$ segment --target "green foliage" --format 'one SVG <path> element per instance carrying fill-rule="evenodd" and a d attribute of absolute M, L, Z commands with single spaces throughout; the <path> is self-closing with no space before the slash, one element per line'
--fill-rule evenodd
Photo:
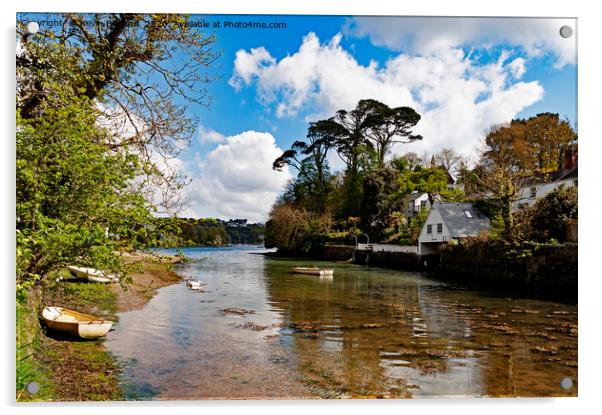
<path fill-rule="evenodd" d="M 362 229 L 366 231 L 372 240 L 378 241 L 383 239 L 385 229 L 391 226 L 390 221 L 392 220 L 391 215 L 394 211 L 399 209 L 399 201 L 394 198 L 399 189 L 399 183 L 398 179 L 399 175 L 395 169 L 384 167 L 368 173 L 364 181 L 360 213 Z"/>
<path fill-rule="evenodd" d="M 275 247 L 284 252 L 293 253 L 314 254 L 318 252 L 328 239 L 328 235 L 331 231 L 333 223 L 329 214 L 318 214 L 299 209 L 290 204 L 285 203 L 275 205 L 270 213 L 270 220 L 266 223 L 265 246 L 269 248 Z"/>
<path fill-rule="evenodd" d="M 562 241 L 566 240 L 566 226 L 569 219 L 578 217 L 578 195 L 576 187 L 570 187 L 560 186 L 536 202 L 532 209 L 531 226 L 531 239 L 538 241 L 547 241 L 551 240 Z"/>
<path fill-rule="evenodd" d="M 464 198 L 464 194 L 462 190 L 456 188 L 452 189 L 447 189 L 450 182 L 450 177 L 448 173 L 444 168 L 438 167 L 424 168 L 419 166 L 413 171 L 409 171 L 400 177 L 400 188 L 403 194 L 408 194 L 414 191 L 427 193 L 432 206 L 437 195 L 445 201 L 459 201 Z"/>
<path fill-rule="evenodd" d="M 103 143 L 104 133 L 95 123 L 96 113 L 87 100 L 73 98 L 72 103 L 63 107 L 48 108 L 42 117 L 25 121 L 17 115 L 16 164 L 17 214 L 17 289 L 25 288 L 52 271 L 74 263 L 115 271 L 124 271 L 124 265 L 115 251 L 124 245 L 140 247 L 142 242 L 152 239 L 152 206 L 136 188 L 135 181 L 147 166 L 137 155 L 127 152 L 110 152 Z"/>

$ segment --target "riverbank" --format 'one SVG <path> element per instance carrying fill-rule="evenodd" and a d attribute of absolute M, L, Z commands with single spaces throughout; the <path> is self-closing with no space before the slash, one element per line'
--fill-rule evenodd
<path fill-rule="evenodd" d="M 48 282 L 30 293 L 28 298 L 17 300 L 17 343 L 18 357 L 17 370 L 17 401 L 63 401 L 118 400 L 124 398 L 118 383 L 119 368 L 114 358 L 107 350 L 102 339 L 95 341 L 70 341 L 54 337 L 46 333 L 38 317 L 44 306 L 49 304 L 63 306 L 117 322 L 117 313 L 143 308 L 156 293 L 158 289 L 178 282 L 181 278 L 171 270 L 171 265 L 180 261 L 179 257 L 128 254 L 126 261 L 139 264 L 140 270 L 131 274 L 131 280 L 123 285 L 117 284 L 108 285 L 68 279 L 60 281 L 50 278 Z M 36 382 L 41 389 L 33 395 L 23 389 L 28 382 Z"/>

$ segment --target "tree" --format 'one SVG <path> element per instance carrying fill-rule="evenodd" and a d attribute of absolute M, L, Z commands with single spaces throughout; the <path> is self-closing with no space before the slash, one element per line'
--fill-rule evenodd
<path fill-rule="evenodd" d="M 454 149 L 450 148 L 444 148 L 434 155 L 436 165 L 441 166 L 447 170 L 450 175 L 455 176 L 466 162 L 466 158 L 457 153 Z"/>
<path fill-rule="evenodd" d="M 380 166 L 384 166 L 384 159 L 387 152 L 395 142 L 408 142 L 418 140 L 423 137 L 411 133 L 411 128 L 419 121 L 420 117 L 414 110 L 408 107 L 391 108 L 375 100 L 368 99 L 359 101 L 353 110 L 338 110 L 334 117 L 319 123 L 319 127 L 328 140 L 333 143 L 333 147 L 346 166 L 344 183 L 345 195 L 342 206 L 341 217 L 358 216 L 362 197 L 362 174 L 367 171 Z"/>
<path fill-rule="evenodd" d="M 287 150 L 273 162 L 273 170 L 281 171 L 286 164 L 297 170 L 298 174 L 297 179 L 288 188 L 299 195 L 303 192 L 309 200 L 310 204 L 314 205 L 318 211 L 324 212 L 327 205 L 327 198 L 330 191 L 330 173 L 327 158 L 328 152 L 333 145 L 332 138 L 328 133 L 326 129 L 321 128 L 323 121 L 311 124 L 307 135 L 308 141 L 295 141 L 289 150 Z"/>
<path fill-rule="evenodd" d="M 153 187 L 160 183 L 164 188 L 162 203 L 165 211 L 178 206 L 177 194 L 182 182 L 175 172 L 157 168 L 162 160 L 169 160 L 187 146 L 196 129 L 196 123 L 186 115 L 186 106 L 191 103 L 206 106 L 211 102 L 205 85 L 218 77 L 209 70 L 221 53 L 214 50 L 215 36 L 188 29 L 188 16 L 172 14 L 51 14 L 52 20 L 61 20 L 64 24 L 41 29 L 36 35 L 28 35 L 23 24 L 17 27 L 17 37 L 22 46 L 17 58 L 17 107 L 23 120 L 35 121 L 49 108 L 64 106 L 74 96 L 85 97 L 99 112 L 97 119 L 109 133 L 102 136 L 105 144 L 114 151 L 136 151 L 154 166 L 147 168 L 146 173 L 154 176 Z"/>
<path fill-rule="evenodd" d="M 210 49 L 216 38 L 187 30 L 187 18 L 177 15 L 101 14 L 87 15 L 66 14 L 52 16 L 53 20 L 62 19 L 63 25 L 41 30 L 37 35 L 28 35 L 20 24 L 16 36 L 21 45 L 17 53 L 17 283 L 20 288 L 26 287 L 67 264 L 79 264 L 120 272 L 128 271 L 115 250 L 152 245 L 166 228 L 157 226 L 153 216 L 161 203 L 148 190 L 165 184 L 163 206 L 167 210 L 183 183 L 176 175 L 161 168 L 159 159 L 172 157 L 185 147 L 195 129 L 194 121 L 186 116 L 186 105 L 193 103 L 205 105 L 210 103 L 204 85 L 214 77 L 208 75 L 209 68 L 219 54 Z"/>
<path fill-rule="evenodd" d="M 367 122 L 368 126 L 366 134 L 372 145 L 376 150 L 376 154 L 379 166 L 384 167 L 386 156 L 394 143 L 407 143 L 419 140 L 422 140 L 422 135 L 412 134 L 412 129 L 419 121 L 421 117 L 415 110 L 409 107 L 400 107 L 392 108 L 378 101 L 371 99 L 366 99 L 359 102 L 357 107 L 368 114 Z"/>
<path fill-rule="evenodd" d="M 532 209 L 531 226 L 533 239 L 545 241 L 552 239 L 563 242 L 566 237 L 566 226 L 569 219 L 578 218 L 578 195 L 576 187 L 570 187 L 560 186 L 536 202 Z"/>
<path fill-rule="evenodd" d="M 399 189 L 398 172 L 392 168 L 384 167 L 367 174 L 363 184 L 363 195 L 360 212 L 362 229 L 366 231 L 372 240 L 378 241 L 383 239 L 385 230 L 389 225 L 390 216 L 394 211 L 399 209 L 399 200 L 394 197 Z"/>
<path fill-rule="evenodd" d="M 29 287 L 52 271 L 70 264 L 81 264 L 120 272 L 126 269 L 120 257 L 113 252 L 123 246 L 137 247 L 153 241 L 153 206 L 130 184 L 148 165 L 136 154 L 108 151 L 102 140 L 104 132 L 96 127 L 96 114 L 86 103 L 86 97 L 79 101 L 74 98 L 71 105 L 55 108 L 47 108 L 43 117 L 37 117 L 35 124 L 17 115 L 16 166 L 16 187 L 17 283 L 19 289 Z"/>
<path fill-rule="evenodd" d="M 536 156 L 526 137 L 523 122 L 513 122 L 508 125 L 492 127 L 485 137 L 485 147 L 479 163 L 471 173 L 463 172 L 463 179 L 470 189 L 478 189 L 486 199 L 494 200 L 503 221 L 505 239 L 511 241 L 513 237 L 514 218 L 512 213 L 513 203 L 518 199 L 524 179 L 532 175 L 536 166 L 535 160 Z"/>
<path fill-rule="evenodd" d="M 396 157 L 391 160 L 391 165 L 395 168 L 401 173 L 403 173 L 406 171 L 413 171 L 418 167 L 422 165 L 423 161 L 415 152 L 409 152 L 397 157 Z"/>
<path fill-rule="evenodd" d="M 557 170 L 562 167 L 563 150 L 573 141 L 578 137 L 575 132 L 566 120 L 561 120 L 558 114 L 550 113 L 541 113 L 526 120 L 519 120 L 514 122 L 524 123 L 524 134 L 531 144 L 535 157 L 535 169 L 541 172 L 549 172 Z"/>
<path fill-rule="evenodd" d="M 408 172 L 400 178 L 401 195 L 405 195 L 415 191 L 427 193 L 431 207 L 436 197 L 440 197 L 444 200 L 451 201 L 461 200 L 465 194 L 459 189 L 448 189 L 448 186 L 450 177 L 447 171 L 442 167 L 437 167 L 425 168 L 419 167 L 412 171 Z"/>

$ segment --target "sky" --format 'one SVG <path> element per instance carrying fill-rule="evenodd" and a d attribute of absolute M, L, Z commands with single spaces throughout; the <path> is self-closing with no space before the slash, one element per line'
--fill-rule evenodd
<path fill-rule="evenodd" d="M 192 105 L 188 108 L 189 115 L 199 120 L 197 132 L 189 148 L 172 161 L 172 166 L 191 181 L 184 190 L 187 204 L 178 215 L 184 217 L 246 218 L 252 222 L 265 222 L 269 209 L 295 171 L 272 171 L 272 162 L 295 141 L 304 140 L 309 122 L 330 117 L 339 109 L 352 109 L 360 99 L 373 98 L 392 106 L 411 106 L 422 116 L 413 132 L 423 135 L 423 141 L 394 146 L 392 156 L 406 152 L 433 153 L 447 146 L 473 158 L 487 128 L 543 112 L 554 112 L 577 128 L 577 63 L 576 34 L 568 38 L 560 37 L 560 26 L 569 25 L 576 33 L 576 20 L 551 18 L 485 18 L 298 16 L 192 15 L 191 21 L 206 21 L 217 38 L 215 48 L 223 52 L 212 71 L 220 75 L 220 79 L 206 85 L 213 102 L 208 108 Z M 282 28 L 246 28 L 224 27 L 224 22 L 286 23 Z M 334 153 L 328 160 L 334 171 L 343 168 L 340 161 Z M 219 21 L 221 28 L 212 27 Z"/>

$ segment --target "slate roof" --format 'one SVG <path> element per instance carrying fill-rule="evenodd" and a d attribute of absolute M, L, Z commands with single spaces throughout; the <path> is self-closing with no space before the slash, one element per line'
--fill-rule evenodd
<path fill-rule="evenodd" d="M 439 212 L 452 237 L 478 236 L 481 232 L 490 230 L 490 220 L 470 203 L 457 203 L 435 202 L 433 208 Z M 473 218 L 468 218 L 464 211 L 469 211 Z"/>

